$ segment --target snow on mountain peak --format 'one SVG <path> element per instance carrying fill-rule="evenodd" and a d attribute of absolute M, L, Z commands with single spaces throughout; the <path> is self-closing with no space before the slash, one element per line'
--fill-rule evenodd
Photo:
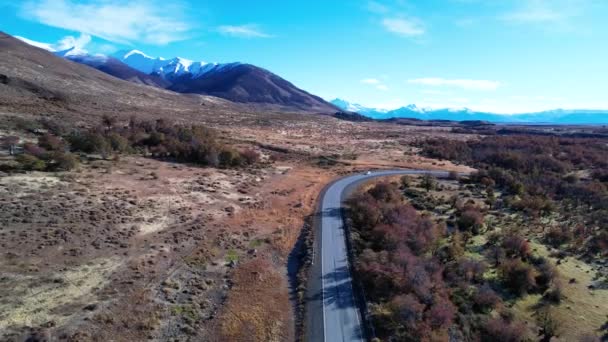
<path fill-rule="evenodd" d="M 139 55 L 145 58 L 149 59 L 153 59 L 153 57 L 149 56 L 142 52 L 138 50 L 132 50 L 125 53 L 122 58 L 128 58 L 133 55 Z"/>
<path fill-rule="evenodd" d="M 189 74 L 193 77 L 198 77 L 208 72 L 229 66 L 239 65 L 234 63 L 226 64 L 209 63 L 202 61 L 194 61 L 180 57 L 175 57 L 171 59 L 167 59 L 160 57 L 154 58 L 138 50 L 127 51 L 122 51 L 114 54 L 114 57 L 131 67 L 142 72 L 149 74 L 156 74 L 164 78 L 170 78 Z"/>
<path fill-rule="evenodd" d="M 53 44 L 39 42 L 28 39 L 24 37 L 18 36 L 14 37 L 28 44 L 51 52 L 55 52 L 55 48 L 54 48 Z"/>

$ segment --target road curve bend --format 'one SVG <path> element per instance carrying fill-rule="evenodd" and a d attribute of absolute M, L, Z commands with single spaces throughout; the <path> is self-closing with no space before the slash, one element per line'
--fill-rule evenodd
<path fill-rule="evenodd" d="M 345 229 L 342 214 L 343 203 L 349 192 L 362 182 L 373 178 L 385 176 L 402 175 L 430 174 L 436 177 L 447 177 L 449 172 L 443 171 L 413 170 L 387 170 L 385 171 L 376 171 L 370 174 L 357 174 L 338 179 L 326 187 L 321 195 L 321 199 L 316 217 L 315 238 L 307 297 L 305 325 L 306 340 L 311 342 L 366 341 L 366 336 L 360 309 L 355 299 L 349 263 Z"/>

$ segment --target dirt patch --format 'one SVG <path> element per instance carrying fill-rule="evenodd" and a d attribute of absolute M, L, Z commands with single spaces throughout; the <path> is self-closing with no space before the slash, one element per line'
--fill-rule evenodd
<path fill-rule="evenodd" d="M 93 293 L 108 284 L 109 275 L 121 265 L 121 261 L 117 257 L 108 259 L 94 260 L 84 265 L 62 271 L 40 276 L 26 276 L 17 274 L 3 273 L 1 282 L 4 289 L 3 299 L 0 303 L 0 331 L 16 326 L 37 326 L 49 322 L 61 325 L 79 312 L 62 312 L 62 307 L 80 304 L 81 308 L 97 300 Z"/>

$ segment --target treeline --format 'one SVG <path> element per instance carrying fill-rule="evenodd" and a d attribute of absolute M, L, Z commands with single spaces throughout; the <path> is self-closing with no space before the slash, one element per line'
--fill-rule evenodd
<path fill-rule="evenodd" d="M 465 163 L 478 168 L 479 172 L 473 175 L 471 181 L 488 189 L 500 189 L 504 195 L 497 205 L 503 205 L 535 217 L 546 215 L 557 212 L 567 217 L 578 217 L 578 223 L 551 227 L 546 233 L 546 240 L 556 247 L 562 246 L 587 257 L 608 256 L 608 140 L 596 139 L 547 137 L 541 136 L 517 135 L 519 136 L 498 136 L 486 137 L 478 141 L 463 142 L 444 139 L 429 140 L 419 144 L 425 154 L 431 157 Z"/>
<path fill-rule="evenodd" d="M 115 118 L 104 117 L 100 125 L 91 128 L 66 131 L 60 126 L 53 126 L 45 133 L 38 138 L 37 144 L 25 143 L 22 148 L 23 153 L 17 155 L 18 168 L 25 170 L 70 170 L 78 164 L 78 159 L 74 153 L 97 154 L 105 158 L 113 155 L 122 154 L 138 153 L 156 158 L 222 168 L 241 167 L 258 163 L 260 158 L 260 154 L 250 148 L 240 150 L 221 142 L 216 131 L 201 125 L 177 125 L 164 120 L 148 121 L 139 121 L 132 119 L 127 123 L 120 124 Z M 11 152 L 15 150 L 18 139 L 10 138 Z"/>
<path fill-rule="evenodd" d="M 375 332 L 380 339 L 399 341 L 443 341 L 448 340 L 523 341 L 528 331 L 525 324 L 516 320 L 508 309 L 504 307 L 500 293 L 507 289 L 511 296 L 518 296 L 527 293 L 541 293 L 551 300 L 561 300 L 561 287 L 556 281 L 556 270 L 547 259 L 534 257 L 526 240 L 519 232 L 513 231 L 493 234 L 484 248 L 486 261 L 469 258 L 465 256 L 466 234 L 479 230 L 483 223 L 483 214 L 479 208 L 466 205 L 458 209 L 458 227 L 449 235 L 444 225 L 434 223 L 429 217 L 420 215 L 411 205 L 404 202 L 401 190 L 396 183 L 380 183 L 367 191 L 359 193 L 349 200 L 349 215 L 353 231 L 353 250 L 356 258 L 354 268 L 355 276 L 362 284 L 370 305 Z M 485 278 L 489 265 L 498 268 L 498 283 L 492 283 Z"/>

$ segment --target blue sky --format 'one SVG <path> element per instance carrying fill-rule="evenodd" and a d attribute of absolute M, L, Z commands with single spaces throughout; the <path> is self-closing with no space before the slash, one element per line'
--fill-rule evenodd
<path fill-rule="evenodd" d="M 557 108 L 608 108 L 608 0 L 478 0 L 294 1 L 276 0 L 202 1 L 28 0 L 24 1 L 0 0 L 0 30 L 41 42 L 80 45 L 92 53 L 110 53 L 117 50 L 137 48 L 152 56 L 179 57 L 212 62 L 248 62 L 271 70 L 302 88 L 328 99 L 338 97 L 368 106 L 392 108 L 412 103 L 432 107 L 461 107 L 505 113 L 534 111 Z"/>

